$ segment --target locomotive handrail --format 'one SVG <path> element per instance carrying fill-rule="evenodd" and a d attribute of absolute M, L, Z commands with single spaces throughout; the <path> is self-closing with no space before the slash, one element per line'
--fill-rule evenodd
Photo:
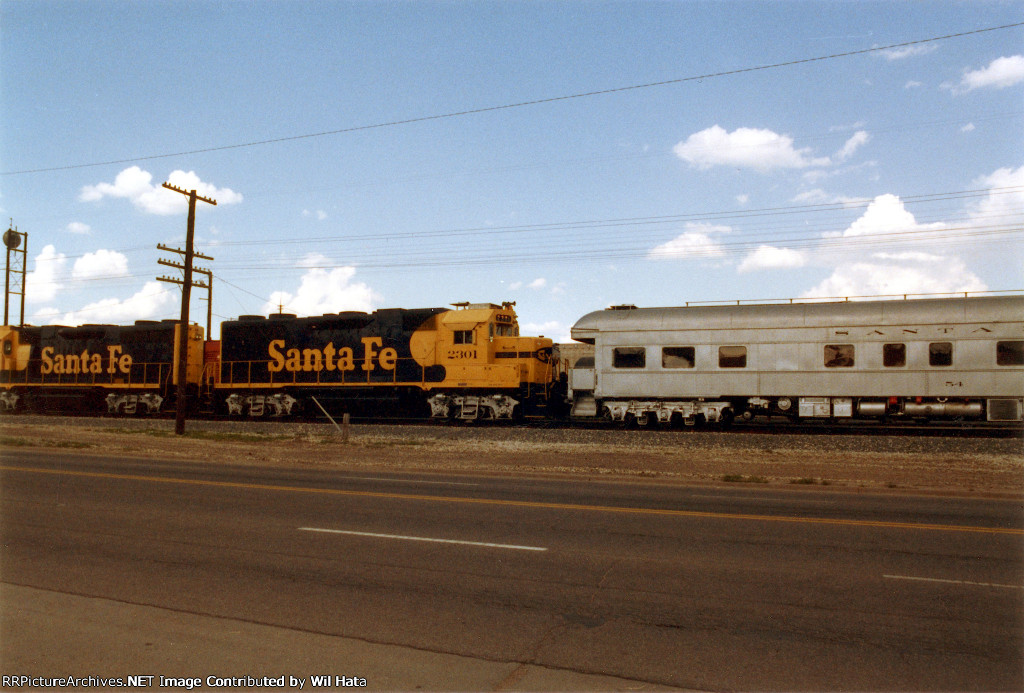
<path fill-rule="evenodd" d="M 274 361 L 267 359 L 239 360 L 223 360 L 219 362 L 219 386 L 235 387 L 254 386 L 269 387 L 277 385 L 324 385 L 356 385 L 363 384 L 374 385 L 397 384 L 403 382 L 426 384 L 426 367 L 418 363 L 419 377 L 407 381 L 398 379 L 399 364 L 416 361 L 411 356 L 396 360 L 396 367 L 390 370 L 390 376 L 374 378 L 374 374 L 381 371 L 365 371 L 365 376 L 349 377 L 350 372 L 360 373 L 362 369 L 356 368 L 351 371 L 342 369 L 331 371 L 324 369 L 309 371 L 273 371 L 266 367 Z M 253 370 L 266 373 L 265 379 L 253 379 Z M 236 372 L 244 364 L 245 373 L 236 378 Z M 300 379 L 301 374 L 308 374 L 309 380 Z M 329 378 L 325 375 L 329 373 L 334 374 Z"/>
<path fill-rule="evenodd" d="M 682 304 L 686 307 L 725 305 L 791 304 L 841 302 L 847 302 L 872 299 L 877 300 L 911 300 L 928 297 L 937 298 L 981 297 L 986 296 L 1020 295 L 1024 294 L 1024 289 L 953 292 L 909 293 L 820 297 L 808 297 L 753 299 L 695 301 L 688 301 Z"/>
<path fill-rule="evenodd" d="M 139 389 L 147 387 L 160 388 L 164 381 L 164 372 L 171 373 L 173 364 L 166 362 L 134 362 L 126 373 L 108 373 L 105 367 L 99 374 L 89 371 L 42 373 L 43 359 L 28 359 L 25 368 L 18 371 L 10 370 L 4 372 L 8 376 L 2 384 L 9 385 L 85 385 L 109 387 L 124 387 L 130 389 Z M 151 380 L 152 367 L 156 367 L 156 380 Z M 141 379 L 135 375 L 141 371 Z"/>

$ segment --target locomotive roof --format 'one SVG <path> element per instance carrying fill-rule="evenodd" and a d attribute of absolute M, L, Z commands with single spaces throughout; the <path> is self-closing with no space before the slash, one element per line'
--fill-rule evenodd
<path fill-rule="evenodd" d="M 899 300 L 720 305 L 649 308 L 619 307 L 590 313 L 579 319 L 570 331 L 574 340 L 586 343 L 593 343 L 597 333 L 623 331 L 837 326 L 979 322 L 1003 322 L 1021 320 L 1024 315 L 1024 295 Z"/>

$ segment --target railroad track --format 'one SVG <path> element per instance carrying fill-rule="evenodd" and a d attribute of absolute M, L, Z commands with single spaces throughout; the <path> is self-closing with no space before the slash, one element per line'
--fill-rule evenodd
<path fill-rule="evenodd" d="M 1024 425 L 982 422 L 902 422 L 896 423 L 856 420 L 808 420 L 796 422 L 780 418 L 769 419 L 757 418 L 749 422 L 736 421 L 727 427 L 711 424 L 700 427 L 676 428 L 665 426 L 626 426 L 620 423 L 599 421 L 560 421 L 545 419 L 530 419 L 522 421 L 476 421 L 448 423 L 426 418 L 394 418 L 350 417 L 351 424 L 365 425 L 462 428 L 483 427 L 547 430 L 728 431 L 730 435 L 801 435 L 824 436 L 844 435 L 971 438 L 1024 438 Z M 243 431 L 252 424 L 286 425 L 290 423 L 331 425 L 326 417 L 309 415 L 280 418 L 263 418 L 255 419 L 233 416 L 204 416 L 189 420 L 234 423 Z M 77 414 L 64 412 L 59 416 L 84 425 L 105 426 L 127 420 L 125 416 L 109 415 Z M 0 415 L 1 423 L 13 423 L 19 420 L 34 423 L 44 423 L 53 418 L 42 414 Z M 130 418 L 134 422 L 175 420 L 173 411 L 154 416 Z"/>

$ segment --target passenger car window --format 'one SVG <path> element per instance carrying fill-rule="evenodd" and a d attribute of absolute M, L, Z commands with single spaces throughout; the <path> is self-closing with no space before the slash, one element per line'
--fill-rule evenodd
<path fill-rule="evenodd" d="M 824 350 L 824 366 L 827 368 L 838 368 L 853 367 L 854 363 L 854 345 L 848 344 L 840 344 L 836 345 L 825 345 Z"/>
<path fill-rule="evenodd" d="M 929 366 L 948 366 L 952 365 L 952 358 L 953 346 L 951 342 L 940 342 L 929 344 Z"/>
<path fill-rule="evenodd" d="M 997 365 L 1004 366 L 1015 366 L 1024 365 L 1024 341 L 998 341 L 996 347 L 997 351 L 996 356 Z"/>
<path fill-rule="evenodd" d="M 906 345 L 902 343 L 896 343 L 892 344 L 883 344 L 883 367 L 904 367 L 906 364 Z"/>
<path fill-rule="evenodd" d="M 646 361 L 646 351 L 644 347 L 619 347 L 613 349 L 613 367 L 618 368 L 644 368 Z"/>
<path fill-rule="evenodd" d="M 695 364 L 695 347 L 664 347 L 662 350 L 662 364 L 663 368 L 694 368 Z"/>
<path fill-rule="evenodd" d="M 747 364 L 747 348 L 744 346 L 724 346 L 719 348 L 719 368 L 745 368 Z"/>

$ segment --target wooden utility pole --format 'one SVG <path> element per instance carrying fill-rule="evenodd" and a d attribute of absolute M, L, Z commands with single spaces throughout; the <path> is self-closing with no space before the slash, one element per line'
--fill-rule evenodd
<path fill-rule="evenodd" d="M 186 409 L 188 328 L 189 324 L 189 303 L 192 284 L 192 262 L 195 254 L 193 248 L 196 200 L 200 200 L 213 205 L 217 204 L 215 200 L 198 195 L 196 190 L 187 191 L 164 182 L 161 187 L 187 196 L 189 200 L 186 243 L 184 254 L 184 279 L 182 283 L 182 302 L 179 329 L 179 351 L 177 381 L 177 404 L 175 434 L 182 435 L 185 431 Z"/>
<path fill-rule="evenodd" d="M 196 280 L 191 283 L 194 288 L 206 289 L 208 306 L 207 307 L 206 334 L 207 340 L 212 337 L 212 270 L 193 266 L 193 273 L 205 275 L 207 280 Z M 184 264 L 158 258 L 158 264 L 184 270 Z M 158 250 L 174 253 L 184 256 L 185 250 L 169 247 L 162 244 L 157 244 Z M 180 286 L 184 284 L 183 279 L 161 276 L 156 278 L 159 281 L 176 284 Z M 193 258 L 212 261 L 214 258 L 194 251 Z"/>

